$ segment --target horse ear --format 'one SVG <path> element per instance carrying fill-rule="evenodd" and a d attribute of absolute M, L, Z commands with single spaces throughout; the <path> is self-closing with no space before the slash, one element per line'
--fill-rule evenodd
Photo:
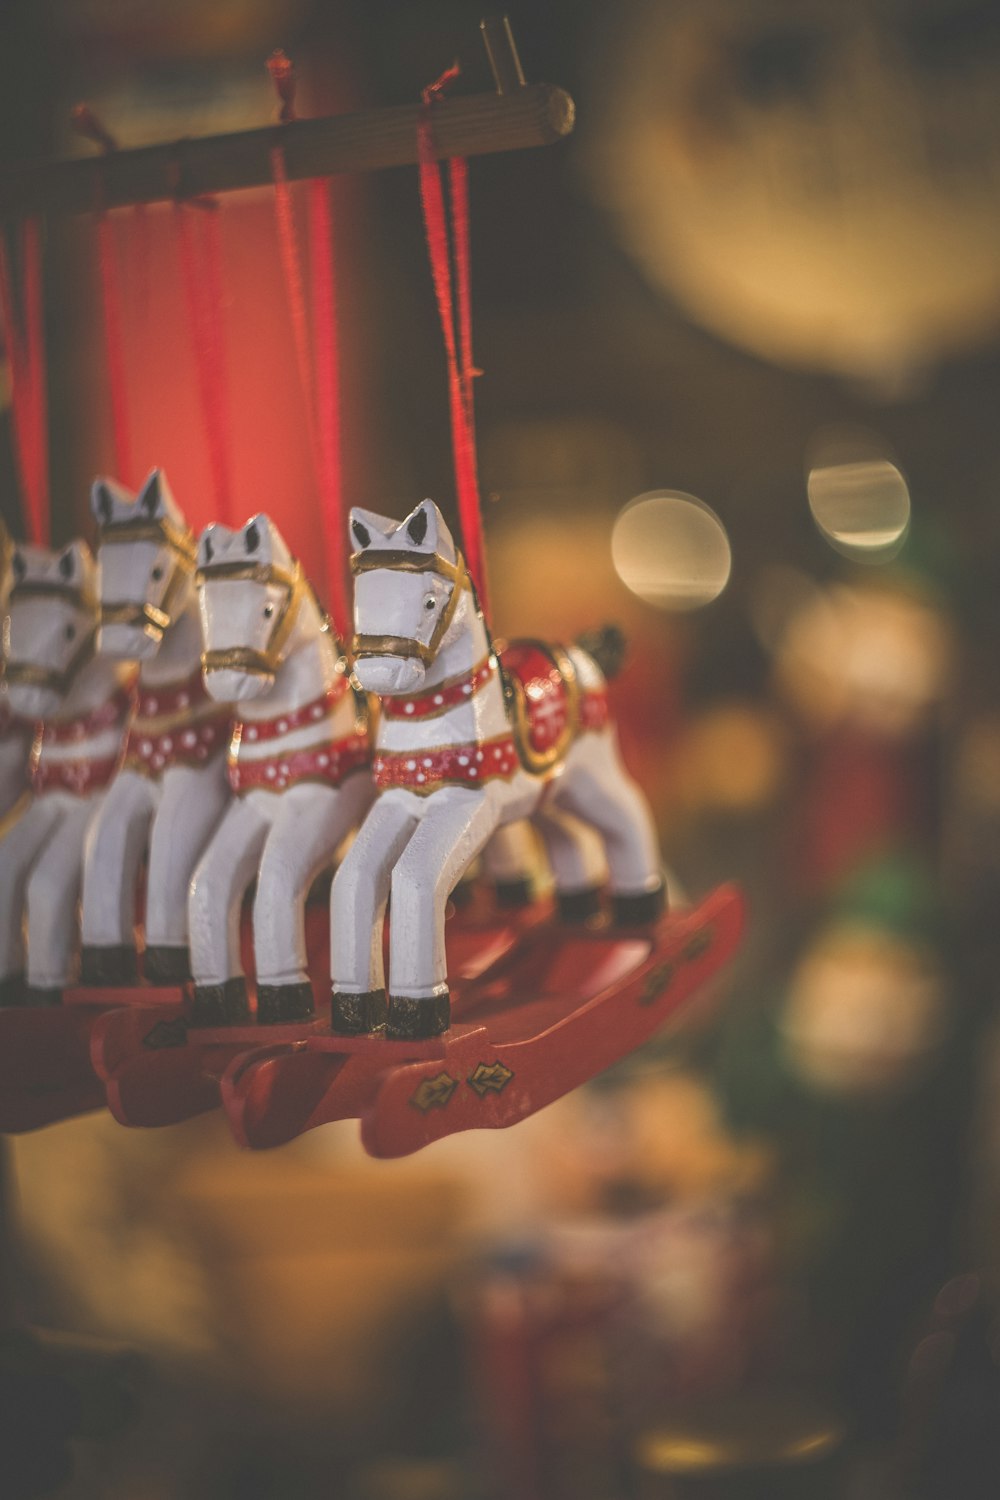
<path fill-rule="evenodd" d="M 68 581 L 74 576 L 76 558 L 71 545 L 60 556 L 58 562 L 58 570 L 61 578 Z"/>
<path fill-rule="evenodd" d="M 161 481 L 162 470 L 154 468 L 148 477 L 138 498 L 138 505 L 150 519 L 155 518 L 160 511 L 162 502 Z"/>
<path fill-rule="evenodd" d="M 364 549 L 370 546 L 375 538 L 385 542 L 395 529 L 395 522 L 359 507 L 353 507 L 350 513 L 348 529 L 351 542 L 357 549 Z"/>
<path fill-rule="evenodd" d="M 248 553 L 254 553 L 259 549 L 261 538 L 260 530 L 255 520 L 251 522 L 245 527 L 244 538 L 245 546 Z"/>
<path fill-rule="evenodd" d="M 438 552 L 449 557 L 454 554 L 454 545 L 447 527 L 436 504 L 431 499 L 424 499 L 399 526 L 399 533 L 407 545 L 428 553 Z"/>
<path fill-rule="evenodd" d="M 216 534 L 219 529 L 217 523 L 211 523 L 202 533 L 198 543 L 198 566 L 204 566 L 209 565 L 214 561 L 218 546 Z"/>
<path fill-rule="evenodd" d="M 91 493 L 91 506 L 93 515 L 100 525 L 106 525 L 110 523 L 113 512 L 113 499 L 107 483 L 102 479 L 98 479 L 93 482 Z"/>
<path fill-rule="evenodd" d="M 410 516 L 406 523 L 406 531 L 411 542 L 418 546 L 422 544 L 426 537 L 428 527 L 426 510 L 422 507 Z"/>

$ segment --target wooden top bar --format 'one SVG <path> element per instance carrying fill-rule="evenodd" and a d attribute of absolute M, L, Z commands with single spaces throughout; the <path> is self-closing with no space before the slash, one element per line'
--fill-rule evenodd
<path fill-rule="evenodd" d="M 416 164 L 419 105 L 372 109 L 353 114 L 308 119 L 241 132 L 111 152 L 98 157 L 26 164 L 0 173 L 0 218 L 8 219 L 36 213 L 66 215 L 93 211 L 100 196 L 107 207 L 216 194 L 265 185 L 272 181 L 270 150 L 280 141 L 284 148 L 288 176 L 296 180 Z M 506 93 L 459 96 L 434 103 L 434 136 L 438 157 L 470 156 L 555 143 L 573 131 L 575 109 L 572 98 L 557 86 L 534 83 Z"/>

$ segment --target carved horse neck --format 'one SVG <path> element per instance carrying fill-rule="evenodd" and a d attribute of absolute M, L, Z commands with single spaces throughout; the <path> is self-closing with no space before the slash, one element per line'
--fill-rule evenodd
<path fill-rule="evenodd" d="M 78 670 L 57 713 L 50 716 L 46 722 L 56 723 L 85 715 L 111 698 L 133 674 L 130 665 L 97 655 L 91 655 Z"/>
<path fill-rule="evenodd" d="M 192 586 L 188 591 L 184 604 L 165 631 L 156 654 L 140 665 L 140 683 L 145 686 L 159 686 L 188 678 L 199 668 L 202 648 L 201 625 L 197 596 Z"/>
<path fill-rule="evenodd" d="M 490 656 L 492 649 L 485 623 L 470 593 L 464 592 L 445 640 L 416 691 L 384 696 L 407 700 L 413 696 L 432 709 L 428 717 L 418 713 L 412 718 L 384 715 L 379 725 L 378 742 L 380 748 L 389 751 L 483 742 L 503 734 L 509 727 L 499 670 L 494 670 L 487 681 L 469 685 L 469 693 L 437 709 L 433 706 L 435 688 L 443 684 L 454 684 L 454 690 L 462 691 L 461 679 L 469 677 Z"/>
<path fill-rule="evenodd" d="M 238 715 L 242 720 L 268 719 L 285 712 L 291 712 L 319 698 L 337 677 L 337 664 L 341 654 L 337 640 L 330 629 L 326 628 L 311 592 L 306 588 L 299 604 L 284 658 L 277 670 L 274 683 L 269 691 L 239 704 Z"/>

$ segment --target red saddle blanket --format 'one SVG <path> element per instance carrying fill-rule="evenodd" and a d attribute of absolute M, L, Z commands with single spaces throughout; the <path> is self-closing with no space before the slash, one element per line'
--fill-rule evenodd
<path fill-rule="evenodd" d="M 527 712 L 528 742 L 531 752 L 544 753 L 557 744 L 569 728 L 573 734 L 586 730 L 603 728 L 608 720 L 608 702 L 604 686 L 582 690 L 564 647 L 527 639 L 513 641 L 503 647 L 499 654 L 502 668 L 508 683 L 520 683 Z"/>

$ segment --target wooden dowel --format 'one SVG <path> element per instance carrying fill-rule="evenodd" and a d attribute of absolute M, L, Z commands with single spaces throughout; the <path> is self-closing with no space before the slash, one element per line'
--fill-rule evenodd
<path fill-rule="evenodd" d="M 272 181 L 270 151 L 279 139 L 283 142 L 289 179 L 311 178 L 416 164 L 419 107 L 409 105 L 305 120 L 247 131 L 113 152 L 101 157 L 25 165 L 0 173 L 0 218 L 14 218 L 28 213 L 71 214 L 93 211 L 102 179 L 103 202 L 109 207 L 220 193 L 264 185 Z M 570 134 L 574 123 L 574 104 L 568 93 L 555 86 L 535 83 L 508 94 L 479 94 L 442 100 L 434 106 L 434 136 L 438 157 L 469 156 L 550 144 Z"/>

